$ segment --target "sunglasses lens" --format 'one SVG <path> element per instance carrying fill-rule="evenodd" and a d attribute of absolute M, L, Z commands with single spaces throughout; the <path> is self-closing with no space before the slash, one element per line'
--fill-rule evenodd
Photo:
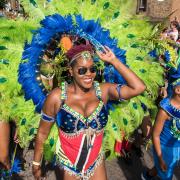
<path fill-rule="evenodd" d="M 98 69 L 94 66 L 90 68 L 90 72 L 92 73 L 95 73 L 97 70 Z"/>
<path fill-rule="evenodd" d="M 87 72 L 87 68 L 80 68 L 79 70 L 78 68 L 78 73 L 79 75 L 83 75 Z"/>
<path fill-rule="evenodd" d="M 78 73 L 79 75 L 83 75 L 87 73 L 88 69 L 88 68 L 87 68 L 83 67 L 85 68 L 80 68 L 78 69 Z M 91 73 L 95 73 L 97 70 L 98 69 L 94 66 L 92 66 L 91 68 L 90 66 L 89 70 Z"/>

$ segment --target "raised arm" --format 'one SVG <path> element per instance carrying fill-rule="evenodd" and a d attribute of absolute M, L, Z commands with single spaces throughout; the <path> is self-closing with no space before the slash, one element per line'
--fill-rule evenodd
<path fill-rule="evenodd" d="M 166 165 L 163 159 L 162 154 L 160 142 L 160 135 L 162 131 L 165 121 L 169 118 L 168 114 L 162 109 L 160 109 L 157 115 L 153 130 L 153 144 L 158 157 L 161 169 L 164 171 L 166 170 Z"/>
<path fill-rule="evenodd" d="M 59 89 L 56 89 L 49 94 L 45 102 L 43 107 L 41 120 L 40 123 L 36 137 L 34 154 L 33 167 L 33 174 L 36 180 L 40 179 L 41 175 L 41 166 L 40 168 L 43 151 L 43 147 L 44 143 L 48 136 L 51 128 L 54 123 L 56 114 L 57 114 L 61 101 L 60 103 L 59 93 L 60 95 Z"/>
<path fill-rule="evenodd" d="M 121 62 L 120 62 L 111 50 L 107 47 L 104 48 L 104 53 L 100 52 L 97 52 L 97 53 L 101 59 L 105 62 L 112 64 L 116 69 L 123 77 L 126 80 L 127 84 L 128 85 L 124 85 L 121 87 L 116 87 L 118 86 L 117 84 L 113 84 L 107 83 L 103 85 L 104 87 L 107 91 L 109 99 L 113 100 L 124 99 L 129 99 L 142 93 L 146 88 L 146 87 L 142 80 L 133 72 Z"/>

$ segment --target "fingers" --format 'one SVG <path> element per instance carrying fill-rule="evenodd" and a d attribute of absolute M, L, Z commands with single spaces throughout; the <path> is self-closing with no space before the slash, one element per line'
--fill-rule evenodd
<path fill-rule="evenodd" d="M 101 56 L 105 54 L 101 51 L 96 51 L 96 53 L 100 56 Z"/>
<path fill-rule="evenodd" d="M 110 54 L 111 56 L 112 52 L 111 50 L 108 46 L 104 46 L 103 49 L 105 53 L 103 54 Z"/>
<path fill-rule="evenodd" d="M 32 172 L 34 176 L 35 180 L 41 180 L 42 179 L 41 174 L 41 170 L 40 166 L 33 166 L 32 168 Z"/>
<path fill-rule="evenodd" d="M 166 89 L 161 89 L 160 94 L 161 97 L 166 98 L 167 97 L 167 93 Z"/>
<path fill-rule="evenodd" d="M 108 46 L 104 46 L 104 48 L 106 51 L 107 52 L 111 52 L 111 50 Z"/>
<path fill-rule="evenodd" d="M 164 163 L 163 167 L 164 171 L 167 171 L 167 167 L 165 163 Z"/>
<path fill-rule="evenodd" d="M 107 46 L 103 46 L 103 52 L 104 50 L 103 54 L 107 54 L 109 52 L 107 48 Z"/>
<path fill-rule="evenodd" d="M 16 134 L 14 137 L 14 142 L 18 144 L 19 142 L 19 140 Z"/>
<path fill-rule="evenodd" d="M 164 94 L 164 98 L 166 98 L 168 94 L 167 95 L 167 90 Z"/>
<path fill-rule="evenodd" d="M 102 51 L 97 51 L 97 53 L 106 54 L 107 54 L 112 51 L 111 50 L 110 48 L 106 46 L 102 46 Z"/>
<path fill-rule="evenodd" d="M 37 180 L 46 179 L 43 177 L 41 177 L 41 173 L 39 172 L 35 172 L 37 173 L 33 173 L 35 180 Z"/>
<path fill-rule="evenodd" d="M 164 172 L 166 172 L 167 171 L 167 167 L 163 167 L 162 170 Z"/>
<path fill-rule="evenodd" d="M 15 143 L 18 144 L 19 144 L 19 139 L 14 140 Z"/>
<path fill-rule="evenodd" d="M 160 96 L 164 98 L 164 97 L 166 93 L 166 91 L 163 86 L 160 90 Z"/>
<path fill-rule="evenodd" d="M 112 56 L 112 53 L 110 49 L 108 48 L 109 49 L 105 49 L 108 47 L 104 47 L 103 51 L 105 52 L 99 51 L 95 52 L 97 53 L 99 57 L 103 57 L 107 56 L 108 57 Z"/>
<path fill-rule="evenodd" d="M 167 166 L 165 162 L 163 160 L 160 164 L 161 169 L 163 172 L 167 171 Z"/>
<path fill-rule="evenodd" d="M 98 51 L 96 52 L 97 54 L 100 58 L 105 56 L 106 54 L 101 51 Z"/>
<path fill-rule="evenodd" d="M 114 53 L 113 53 L 109 47 L 105 46 L 103 46 L 102 49 L 102 51 L 98 51 L 96 52 L 100 59 L 105 62 L 109 63 L 113 62 L 112 61 L 115 57 Z"/>
<path fill-rule="evenodd" d="M 5 160 L 7 161 L 1 162 L 1 164 L 0 168 L 7 170 L 10 170 L 11 166 L 10 162 L 8 161 L 10 160 Z"/>
<path fill-rule="evenodd" d="M 14 138 L 13 138 L 15 143 L 17 143 L 18 145 L 19 141 L 18 137 L 18 133 L 17 128 L 15 131 Z"/>
<path fill-rule="evenodd" d="M 100 51 L 98 51 L 96 52 L 99 57 L 101 58 L 105 55 Z"/>

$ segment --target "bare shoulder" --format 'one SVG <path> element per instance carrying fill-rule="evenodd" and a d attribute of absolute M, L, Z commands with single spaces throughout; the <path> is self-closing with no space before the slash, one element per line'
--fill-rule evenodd
<path fill-rule="evenodd" d="M 51 112 L 50 114 L 54 113 L 58 113 L 57 112 L 59 109 L 61 105 L 61 89 L 59 88 L 55 88 L 55 89 L 51 91 L 48 95 L 46 99 L 43 107 L 43 111 L 47 111 L 45 112 L 49 111 Z"/>
<path fill-rule="evenodd" d="M 106 104 L 109 99 L 109 89 L 115 84 L 109 83 L 100 83 L 100 87 L 102 95 L 102 99 L 105 104 Z"/>
<path fill-rule="evenodd" d="M 169 116 L 168 111 L 167 113 L 164 109 L 160 108 L 158 114 L 162 119 L 166 120 L 170 119 L 170 114 Z"/>
<path fill-rule="evenodd" d="M 115 90 L 113 89 L 117 87 L 117 84 L 115 83 L 110 83 L 102 82 L 104 83 L 100 83 L 100 86 L 102 93 L 106 93 L 105 94 L 109 92 L 107 91 L 113 90 Z"/>
<path fill-rule="evenodd" d="M 100 87 L 102 92 L 103 93 L 107 92 L 109 88 L 114 84 L 110 83 L 102 82 L 104 83 L 100 83 Z"/>
<path fill-rule="evenodd" d="M 62 98 L 60 97 L 61 95 L 61 89 L 60 88 L 56 88 L 52 90 L 48 95 L 46 100 L 52 102 L 50 101 L 55 101 Z"/>
<path fill-rule="evenodd" d="M 60 96 L 59 97 L 61 96 L 61 88 L 57 87 L 58 88 L 53 89 L 50 93 L 49 95 L 53 96 L 54 97 Z"/>

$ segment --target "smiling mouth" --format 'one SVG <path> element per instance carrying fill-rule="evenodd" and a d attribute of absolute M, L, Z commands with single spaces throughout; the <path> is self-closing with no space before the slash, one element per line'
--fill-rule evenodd
<path fill-rule="evenodd" d="M 91 83 L 92 82 L 92 78 L 89 78 L 82 80 L 86 83 Z"/>

